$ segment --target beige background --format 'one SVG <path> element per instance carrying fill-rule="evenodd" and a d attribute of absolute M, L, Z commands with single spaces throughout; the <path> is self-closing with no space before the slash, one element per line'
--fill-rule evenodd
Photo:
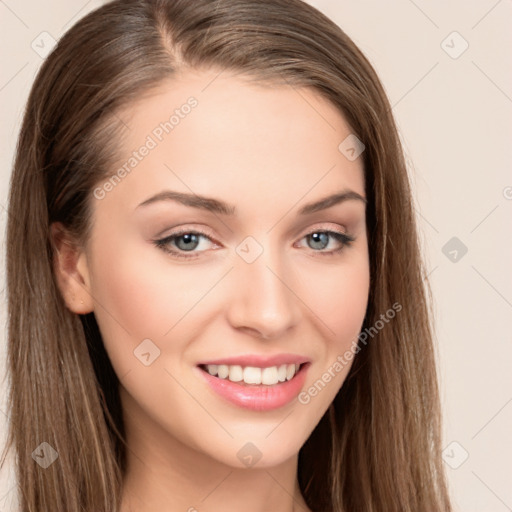
<path fill-rule="evenodd" d="M 394 0 L 386 3 L 375 0 L 319 0 L 310 2 L 338 23 L 369 58 L 380 76 L 391 101 L 410 166 L 419 221 L 435 299 L 444 422 L 445 463 L 456 511 L 470 512 L 501 512 L 512 510 L 512 439 L 512 380 L 511 375 L 512 335 L 509 323 L 512 319 L 511 244 L 512 222 L 512 58 L 512 1 L 504 0 L 444 2 L 439 0 Z M 77 19 L 104 2 L 80 0 L 24 1 L 0 0 L 1 57 L 0 94 L 1 122 L 0 219 L 3 249 L 8 185 L 14 149 L 26 98 L 42 57 L 30 46 L 39 44 L 42 52 L 41 33 L 46 31 L 57 40 Z M 5 258 L 2 250 L 1 279 L 0 398 L 0 434 L 4 434 L 6 425 L 5 332 Z M 0 470 L 0 511 L 15 510 L 16 497 L 11 465 Z M 444 245 L 455 236 L 458 246 Z M 461 242 L 469 250 L 461 257 Z"/>

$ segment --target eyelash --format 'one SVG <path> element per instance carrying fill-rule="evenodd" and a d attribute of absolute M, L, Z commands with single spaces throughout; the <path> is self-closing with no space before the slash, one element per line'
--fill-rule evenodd
<path fill-rule="evenodd" d="M 202 251 L 199 251 L 199 254 L 191 251 L 189 256 L 183 253 L 187 251 L 173 250 L 169 249 L 170 242 L 185 234 L 201 235 L 211 241 L 211 237 L 207 233 L 193 230 L 181 230 L 161 239 L 154 240 L 153 243 L 163 251 L 179 258 L 188 259 L 196 259 Z M 355 238 L 345 233 L 331 230 L 324 230 L 318 229 L 305 234 L 301 239 L 314 234 L 328 234 L 343 244 L 340 248 L 328 251 L 320 250 L 312 250 L 314 253 L 318 253 L 322 256 L 333 256 L 340 253 L 344 249 L 352 244 L 355 240 Z"/>

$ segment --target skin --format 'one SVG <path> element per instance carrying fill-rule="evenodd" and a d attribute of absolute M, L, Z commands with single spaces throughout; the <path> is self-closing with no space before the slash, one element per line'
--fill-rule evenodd
<path fill-rule="evenodd" d="M 247 354 L 297 353 L 312 360 L 303 391 L 311 387 L 351 345 L 360 331 L 367 306 L 369 287 L 369 263 L 364 201 L 349 200 L 306 216 L 296 214 L 302 206 L 348 188 L 365 197 L 363 159 L 348 160 L 337 147 L 352 131 L 337 109 L 311 89 L 261 85 L 224 71 L 189 70 L 132 104 L 120 116 L 129 128 L 121 138 L 119 163 L 111 169 L 113 174 L 163 121 L 192 95 L 199 102 L 126 177 L 101 199 L 93 198 L 93 232 L 85 248 L 72 248 L 56 224 L 51 229 L 59 249 L 56 270 L 59 286 L 70 310 L 79 314 L 94 311 L 110 359 L 121 383 L 120 391 L 130 449 L 121 511 L 240 511 L 308 511 L 297 482 L 298 453 L 342 386 L 352 362 L 347 363 L 307 405 L 294 400 L 282 408 L 264 412 L 249 411 L 227 402 L 198 377 L 196 365 L 205 360 Z M 209 196 L 236 206 L 237 214 L 229 217 L 165 200 L 137 208 L 140 203 L 164 189 Z M 200 237 L 192 259 L 177 258 L 152 243 L 181 229 L 206 230 L 212 239 Z M 323 229 L 345 232 L 356 239 L 337 253 L 327 254 L 343 245 L 333 237 L 316 244 L 307 235 Z M 260 243 L 263 253 L 250 265 L 235 250 L 248 235 Z M 160 349 L 160 355 L 146 367 L 133 352 L 148 337 Z M 249 441 L 261 452 L 261 460 L 248 468 L 236 454 Z M 182 241 L 167 244 L 176 251 L 185 246 Z"/>

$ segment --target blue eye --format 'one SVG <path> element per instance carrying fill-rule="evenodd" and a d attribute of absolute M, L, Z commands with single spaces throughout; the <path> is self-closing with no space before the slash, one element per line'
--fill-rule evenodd
<path fill-rule="evenodd" d="M 190 251 L 196 249 L 199 244 L 199 238 L 198 234 L 192 233 L 185 233 L 175 238 L 177 247 L 181 250 Z M 180 244 L 181 241 L 183 241 L 183 244 Z"/>
<path fill-rule="evenodd" d="M 204 233 L 193 231 L 180 231 L 164 238 L 154 242 L 156 246 L 169 253 L 175 256 L 185 258 L 195 258 L 197 254 L 188 255 L 182 253 L 187 252 L 192 252 L 199 246 L 201 237 L 210 240 L 210 237 Z M 171 248 L 173 246 L 176 248 Z"/>
<path fill-rule="evenodd" d="M 172 234 L 162 239 L 156 240 L 153 243 L 159 248 L 168 253 L 179 258 L 187 258 L 192 259 L 198 257 L 203 250 L 195 251 L 201 244 L 201 240 L 204 239 L 214 243 L 206 233 L 188 230 L 184 230 Z M 347 246 L 348 246 L 356 239 L 348 234 L 335 231 L 323 230 L 317 230 L 305 235 L 302 239 L 307 239 L 310 247 L 314 252 L 324 256 L 338 254 Z M 335 240 L 341 246 L 325 252 L 325 248 L 328 247 L 331 240 Z"/>
<path fill-rule="evenodd" d="M 330 254 L 330 255 L 338 253 L 346 246 L 349 246 L 354 240 L 354 238 L 344 233 L 333 231 L 315 231 L 306 235 L 304 238 L 308 239 L 311 243 L 310 247 L 315 249 L 319 249 L 324 254 Z M 323 251 L 329 244 L 330 239 L 335 239 L 342 247 L 328 251 Z"/>

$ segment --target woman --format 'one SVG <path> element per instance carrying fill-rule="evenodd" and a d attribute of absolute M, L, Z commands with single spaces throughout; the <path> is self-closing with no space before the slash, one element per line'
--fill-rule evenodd
<path fill-rule="evenodd" d="M 440 454 L 440 414 L 429 311 L 406 168 L 389 103 L 372 66 L 342 30 L 312 7 L 297 0 L 171 0 L 114 1 L 87 15 L 65 34 L 41 68 L 30 95 L 19 140 L 9 200 L 7 281 L 9 316 L 10 423 L 9 444 L 16 449 L 21 510 L 112 511 L 243 510 L 316 511 L 450 511 Z"/>

